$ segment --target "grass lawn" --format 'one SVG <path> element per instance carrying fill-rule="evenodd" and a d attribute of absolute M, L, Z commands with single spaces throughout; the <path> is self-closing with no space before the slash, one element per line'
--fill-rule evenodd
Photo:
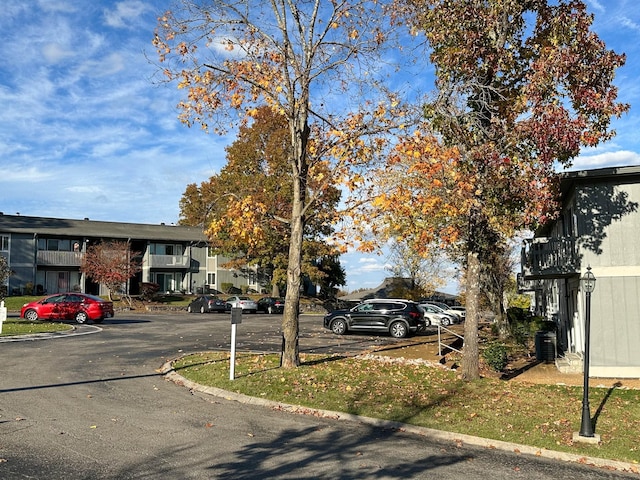
<path fill-rule="evenodd" d="M 600 446 L 572 442 L 572 435 L 580 429 L 582 397 L 582 387 L 533 385 L 487 377 L 473 383 L 459 380 L 455 371 L 423 364 L 367 358 L 302 355 L 303 364 L 297 369 L 279 369 L 279 355 L 271 354 L 265 355 L 243 354 L 236 357 L 235 380 L 229 381 L 229 358 L 227 353 L 212 352 L 186 356 L 175 363 L 174 368 L 181 375 L 197 383 L 248 395 L 303 406 L 385 419 L 425 427 L 582 455 L 636 463 L 640 462 L 640 446 L 638 442 L 640 427 L 640 390 L 591 388 L 590 393 L 591 412 L 595 417 L 595 432 L 601 436 Z"/>
<path fill-rule="evenodd" d="M 21 307 L 26 303 L 33 302 L 31 301 L 39 300 L 43 296 L 11 296 L 3 299 L 5 303 L 5 307 L 10 311 L 20 311 Z"/>
<path fill-rule="evenodd" d="M 63 331 L 71 330 L 73 327 L 70 325 L 62 323 L 50 322 L 29 322 L 25 320 L 11 318 L 3 322 L 2 327 L 2 332 L 0 336 L 6 336 L 21 335 L 43 333 Z"/>

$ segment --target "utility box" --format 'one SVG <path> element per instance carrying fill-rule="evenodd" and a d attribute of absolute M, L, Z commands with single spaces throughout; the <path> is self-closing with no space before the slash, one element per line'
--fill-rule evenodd
<path fill-rule="evenodd" d="M 234 325 L 241 324 L 242 322 L 242 308 L 239 308 L 235 307 L 231 309 L 231 324 Z"/>
<path fill-rule="evenodd" d="M 535 336 L 535 340 L 536 360 L 546 363 L 554 363 L 556 356 L 556 333 L 551 331 L 538 331 Z"/>

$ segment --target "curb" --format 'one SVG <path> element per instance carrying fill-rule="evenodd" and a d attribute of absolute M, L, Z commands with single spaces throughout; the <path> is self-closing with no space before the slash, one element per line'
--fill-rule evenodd
<path fill-rule="evenodd" d="M 288 404 L 244 395 L 214 387 L 206 386 L 195 383 L 178 374 L 173 368 L 174 359 L 166 362 L 157 371 L 165 376 L 165 379 L 190 390 L 246 404 L 261 406 L 290 413 L 362 423 L 380 428 L 387 428 L 418 435 L 430 440 L 449 443 L 454 443 L 458 446 L 465 444 L 480 447 L 539 457 L 554 460 L 577 463 L 590 466 L 636 474 L 640 474 L 640 466 L 631 463 L 550 450 L 524 445 L 438 430 L 391 421 L 339 412 L 317 409 Z"/>
<path fill-rule="evenodd" d="M 101 332 L 102 328 L 92 325 L 81 325 L 79 326 L 72 326 L 71 330 L 60 332 L 30 334 L 7 336 L 0 336 L 0 343 L 9 342 L 32 341 L 39 340 L 63 338 L 68 337 L 92 334 Z"/>

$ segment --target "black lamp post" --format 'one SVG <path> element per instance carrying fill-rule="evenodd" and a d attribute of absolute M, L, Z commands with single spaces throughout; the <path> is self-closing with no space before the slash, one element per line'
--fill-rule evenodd
<path fill-rule="evenodd" d="M 588 397 L 589 381 L 589 359 L 590 337 L 590 326 L 591 294 L 595 288 L 596 279 L 594 275 L 591 271 L 591 267 L 589 265 L 585 274 L 581 279 L 581 285 L 585 292 L 585 334 L 584 365 L 583 364 L 584 378 L 581 427 L 579 432 L 579 436 L 584 437 L 594 437 L 593 427 L 591 421 L 589 401 Z"/>

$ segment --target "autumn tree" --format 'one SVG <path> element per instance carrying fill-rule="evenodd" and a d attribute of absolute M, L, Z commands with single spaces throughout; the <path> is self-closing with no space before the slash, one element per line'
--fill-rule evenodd
<path fill-rule="evenodd" d="M 397 239 L 389 245 L 388 267 L 386 267 L 394 277 L 407 278 L 411 280 L 411 291 L 407 294 L 408 298 L 418 299 L 432 295 L 436 289 L 444 286 L 450 276 L 447 269 L 447 260 L 443 252 L 436 248 L 430 249 L 427 257 L 424 248 L 417 249 L 416 244 L 411 237 L 402 240 Z"/>
<path fill-rule="evenodd" d="M 184 100 L 179 104 L 181 120 L 188 125 L 198 124 L 208 131 L 224 133 L 231 127 L 246 124 L 258 111 L 258 107 L 265 105 L 285 118 L 288 133 L 286 154 L 292 182 L 290 210 L 282 219 L 288 224 L 287 282 L 286 305 L 282 322 L 283 346 L 282 364 L 284 368 L 299 366 L 298 313 L 301 282 L 304 232 L 310 217 L 310 210 L 323 190 L 331 185 L 348 180 L 355 189 L 366 166 L 376 155 L 391 130 L 408 123 L 401 101 L 380 82 L 393 72 L 392 55 L 386 55 L 394 29 L 395 12 L 388 4 L 366 0 L 343 2 L 280 0 L 265 2 L 254 0 L 224 1 L 184 0 L 176 10 L 166 13 L 160 18 L 154 41 L 166 80 L 176 82 L 184 94 Z M 237 204 L 237 213 L 247 221 L 236 228 L 257 240 L 266 232 L 259 222 L 268 206 L 264 204 L 248 198 Z M 214 225 L 212 233 L 222 232 Z"/>
<path fill-rule="evenodd" d="M 113 292 L 121 292 L 123 286 L 128 280 L 136 275 L 142 268 L 138 258 L 140 254 L 137 252 L 131 252 L 128 242 L 118 241 L 108 241 L 89 246 L 82 259 L 80 270 L 95 282 L 103 284 L 109 289 L 109 298 L 112 299 Z"/>
<path fill-rule="evenodd" d="M 394 235 L 402 231 L 419 231 L 417 245 L 428 245 L 438 240 L 465 268 L 466 301 L 465 342 L 461 373 L 468 381 L 479 377 L 478 324 L 482 265 L 490 262 L 492 250 L 521 229 L 534 226 L 555 214 L 556 168 L 569 165 L 583 147 L 593 147 L 615 135 L 609 127 L 611 118 L 621 115 L 629 107 L 617 102 L 617 90 L 613 83 L 615 69 L 624 64 L 624 57 L 609 50 L 591 29 L 592 19 L 583 2 L 571 0 L 547 1 L 473 0 L 469 1 L 407 0 L 406 19 L 425 34 L 431 62 L 435 68 L 436 95 L 425 107 L 425 124 L 411 136 L 402 136 L 381 175 L 387 179 L 395 175 L 401 178 L 392 189 L 379 192 L 377 203 L 387 209 L 386 231 Z"/>
<path fill-rule="evenodd" d="M 180 202 L 180 224 L 201 226 L 207 231 L 213 251 L 231 258 L 227 268 L 241 268 L 247 265 L 256 265 L 269 274 L 272 285 L 272 295 L 280 296 L 279 290 L 286 285 L 287 256 L 290 240 L 288 222 L 293 196 L 293 181 L 288 162 L 289 134 L 285 118 L 268 107 L 258 107 L 249 125 L 240 127 L 237 139 L 226 150 L 227 163 L 218 173 L 199 185 L 189 184 Z M 316 200 L 309 209 L 303 237 L 301 273 L 314 282 L 325 284 L 327 275 L 319 266 L 337 255 L 336 247 L 327 244 L 325 238 L 333 232 L 333 226 L 329 220 L 333 216 L 340 197 L 340 190 L 332 185 L 317 189 L 318 178 L 328 177 L 327 167 L 322 164 L 313 169 L 308 181 L 312 190 L 319 191 Z M 258 209 L 246 209 L 247 202 L 265 207 Z"/>

